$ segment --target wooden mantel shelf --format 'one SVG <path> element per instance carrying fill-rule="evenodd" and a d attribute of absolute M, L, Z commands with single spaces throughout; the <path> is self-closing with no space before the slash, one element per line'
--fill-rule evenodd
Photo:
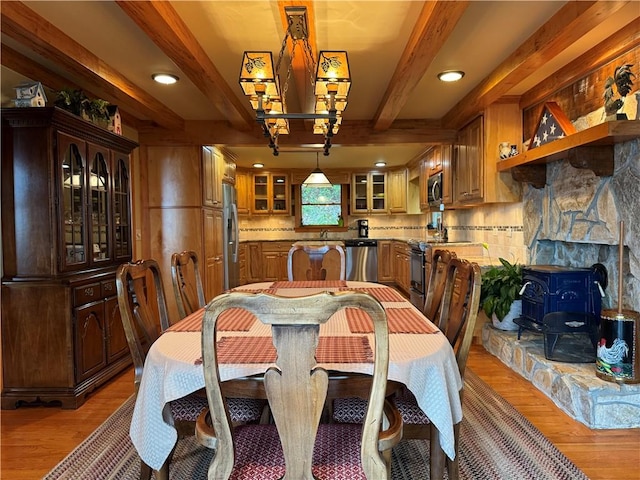
<path fill-rule="evenodd" d="M 497 163 L 497 170 L 501 172 L 510 171 L 515 180 L 532 184 L 535 188 L 543 188 L 546 182 L 546 163 L 562 160 L 568 160 L 573 167 L 591 169 L 597 176 L 608 176 L 613 174 L 614 163 L 613 148 L 614 144 L 640 138 L 640 120 L 617 120 L 603 123 L 527 151 Z"/>

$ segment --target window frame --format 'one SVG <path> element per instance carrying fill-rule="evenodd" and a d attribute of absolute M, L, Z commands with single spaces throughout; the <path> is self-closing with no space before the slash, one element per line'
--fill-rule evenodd
<path fill-rule="evenodd" d="M 320 232 L 325 230 L 329 232 L 344 232 L 348 231 L 347 219 L 348 215 L 348 185 L 344 184 L 341 184 L 341 214 L 344 221 L 343 226 L 328 226 L 324 225 L 310 226 L 301 226 L 302 215 L 301 211 L 302 209 L 301 188 L 302 184 L 294 184 L 295 206 L 294 210 L 295 216 L 295 232 Z"/>

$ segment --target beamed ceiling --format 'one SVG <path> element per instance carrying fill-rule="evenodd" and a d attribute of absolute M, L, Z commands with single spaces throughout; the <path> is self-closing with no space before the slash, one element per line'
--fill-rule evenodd
<path fill-rule="evenodd" d="M 408 163 L 430 144 L 451 141 L 456 131 L 489 104 L 505 97 L 518 97 L 522 108 L 533 105 L 640 42 L 640 1 L 374 1 L 360 0 L 276 1 L 1 1 L 1 21 L 2 105 L 11 105 L 14 86 L 25 80 L 40 80 L 47 89 L 79 88 L 119 106 L 125 123 L 138 131 L 141 142 L 189 142 L 227 146 L 242 167 L 261 160 L 267 167 L 314 168 L 316 145 L 322 143 L 322 137 L 311 133 L 310 121 L 291 121 L 291 134 L 279 137 L 281 156 L 273 157 L 237 82 L 244 50 L 270 50 L 277 56 L 285 31 L 285 5 L 306 5 L 311 43 L 315 49 L 348 50 L 352 79 L 349 102 L 340 131 L 334 138 L 330 156 L 319 158 L 323 168 L 366 168 L 383 159 L 391 166 Z M 289 112 L 302 112 L 300 105 L 310 104 L 301 85 L 308 79 L 301 64 L 295 62 L 287 99 Z M 463 79 L 453 85 L 437 81 L 436 73 L 451 69 L 466 71 Z M 163 86 L 151 81 L 153 72 L 169 72 L 181 77 L 175 86 Z"/>

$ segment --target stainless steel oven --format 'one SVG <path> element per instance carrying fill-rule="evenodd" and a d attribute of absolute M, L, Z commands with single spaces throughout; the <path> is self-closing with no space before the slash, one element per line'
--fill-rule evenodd
<path fill-rule="evenodd" d="M 410 299 L 411 303 L 422 311 L 424 306 L 426 289 L 425 274 L 425 252 L 420 248 L 418 244 L 410 244 L 411 248 L 410 263 Z"/>

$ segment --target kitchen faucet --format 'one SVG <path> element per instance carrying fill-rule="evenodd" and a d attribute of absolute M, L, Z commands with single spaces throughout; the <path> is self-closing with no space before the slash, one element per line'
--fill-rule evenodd
<path fill-rule="evenodd" d="M 328 236 L 328 230 L 326 229 L 322 229 L 320 233 L 320 238 L 326 240 Z"/>

